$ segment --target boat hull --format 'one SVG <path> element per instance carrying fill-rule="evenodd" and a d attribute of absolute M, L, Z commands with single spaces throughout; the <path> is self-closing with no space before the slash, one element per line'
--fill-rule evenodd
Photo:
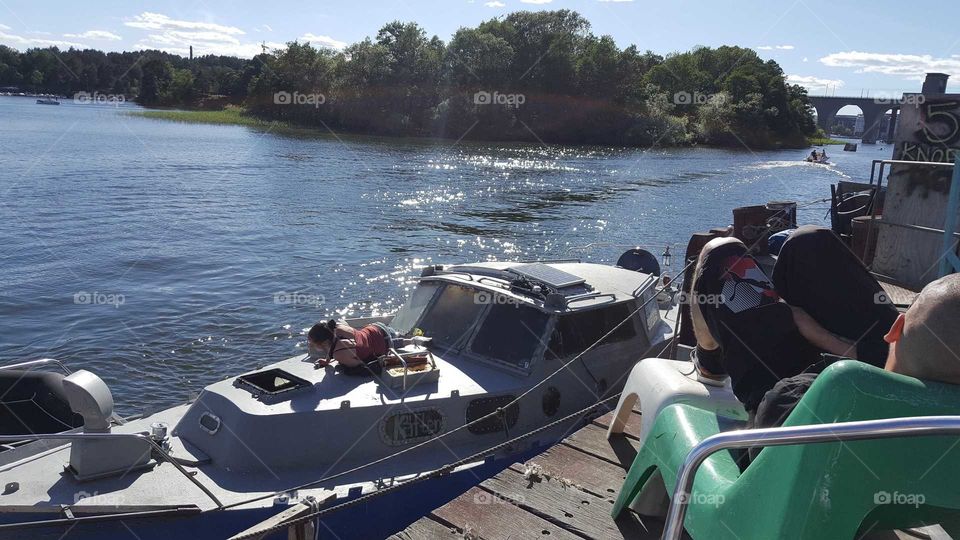
<path fill-rule="evenodd" d="M 539 446 L 525 452 L 502 459 L 491 459 L 479 465 L 436 478 L 411 484 L 361 503 L 353 505 L 324 517 L 318 526 L 320 538 L 384 538 L 404 528 L 432 510 L 459 496 L 483 479 L 491 477 L 515 463 L 527 461 L 549 447 Z M 24 528 L 12 530 L 0 530 L 0 540 L 29 538 L 39 540 L 59 540 L 67 534 L 70 540 L 96 540 L 130 538 L 131 533 L 142 540 L 195 539 L 227 539 L 287 509 L 288 505 L 278 505 L 271 508 L 235 509 L 179 516 L 134 517 L 121 520 Z M 50 513 L 0 513 L 0 525 L 51 519 Z M 283 529 L 264 538 L 271 540 L 285 540 L 288 532 Z M 334 505 L 355 499 L 358 495 L 337 499 Z"/>

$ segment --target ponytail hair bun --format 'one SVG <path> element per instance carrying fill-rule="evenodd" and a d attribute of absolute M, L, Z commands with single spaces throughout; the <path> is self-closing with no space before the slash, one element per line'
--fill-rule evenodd
<path fill-rule="evenodd" d="M 317 323 L 308 331 L 308 338 L 313 342 L 317 344 L 321 344 L 329 340 L 332 340 L 334 336 L 334 330 L 336 326 L 336 321 L 332 320 L 325 323 Z"/>

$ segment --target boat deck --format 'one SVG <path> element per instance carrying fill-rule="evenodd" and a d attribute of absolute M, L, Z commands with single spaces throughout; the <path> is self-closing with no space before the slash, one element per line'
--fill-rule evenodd
<path fill-rule="evenodd" d="M 660 539 L 664 521 L 627 510 L 615 521 L 610 516 L 610 511 L 639 447 L 640 414 L 634 411 L 622 435 L 607 441 L 606 431 L 612 412 L 600 417 L 541 454 L 524 463 L 517 463 L 483 482 L 392 536 L 390 540 L 449 539 L 518 539 L 522 538 L 597 539 L 620 538 L 642 540 Z M 951 540 L 938 525 L 910 531 L 867 531 L 862 540 Z"/>

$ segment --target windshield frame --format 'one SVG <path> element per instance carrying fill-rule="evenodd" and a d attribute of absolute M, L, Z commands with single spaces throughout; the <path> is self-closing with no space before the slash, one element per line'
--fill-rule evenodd
<path fill-rule="evenodd" d="M 419 328 L 426 314 L 435 307 L 447 286 L 462 287 L 478 293 L 486 293 L 502 302 L 521 302 L 523 308 L 536 310 L 547 317 L 539 342 L 525 365 L 520 365 L 472 351 L 476 339 L 496 303 L 491 302 L 483 307 L 469 330 L 469 334 L 460 347 L 441 353 L 440 358 L 453 357 L 460 358 L 517 374 L 529 375 L 542 360 L 549 343 L 557 317 L 552 311 L 542 309 L 533 302 L 518 300 L 514 295 L 495 286 L 482 284 L 474 280 L 472 276 L 459 275 L 451 279 L 444 276 L 432 276 L 420 278 L 418 286 L 428 283 L 436 283 L 440 286 L 418 316 L 414 328 Z M 430 337 L 429 333 L 425 333 L 425 337 Z"/>

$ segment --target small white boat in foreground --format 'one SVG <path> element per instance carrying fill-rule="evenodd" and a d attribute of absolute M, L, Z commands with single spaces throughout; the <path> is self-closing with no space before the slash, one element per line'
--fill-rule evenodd
<path fill-rule="evenodd" d="M 95 374 L 82 370 L 62 379 L 72 409 L 83 417 L 84 425 L 66 439 L 32 441 L 0 454 L 0 538 L 56 537 L 70 530 L 70 539 L 128 537 L 132 531 L 138 538 L 227 538 L 309 502 L 315 508 L 334 505 L 429 473 L 470 456 L 483 456 L 438 478 L 404 487 L 385 497 L 335 513 L 314 526 L 353 537 L 382 536 L 384 526 L 399 528 L 523 455 L 558 440 L 573 426 L 574 420 L 485 454 L 486 450 L 570 415 L 618 392 L 636 361 L 659 354 L 671 340 L 678 305 L 658 293 L 659 276 L 613 266 L 570 261 L 525 263 L 494 262 L 426 268 L 406 304 L 392 317 L 347 321 L 357 327 L 379 321 L 406 335 L 432 337 L 427 368 L 389 367 L 379 376 L 350 376 L 331 367 L 319 368 L 303 354 L 207 386 L 195 401 L 121 424 L 112 419 L 113 401 L 107 386 Z M 416 344 L 411 353 L 423 354 Z"/>

